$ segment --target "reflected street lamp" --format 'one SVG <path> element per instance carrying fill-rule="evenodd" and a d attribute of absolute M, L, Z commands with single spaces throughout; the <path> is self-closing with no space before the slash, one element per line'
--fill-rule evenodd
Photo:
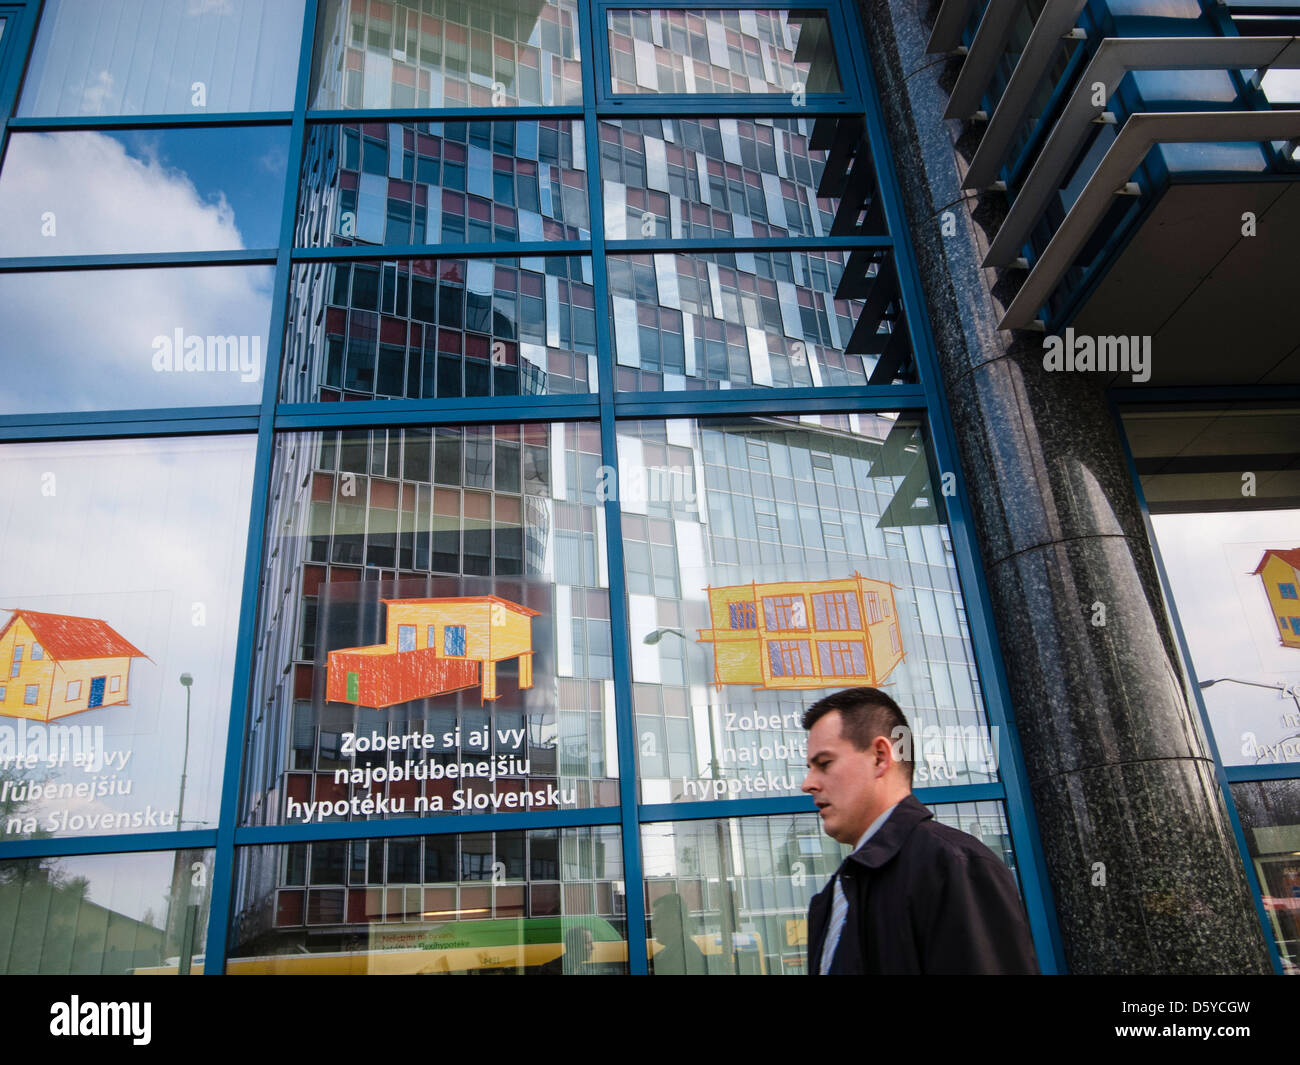
<path fill-rule="evenodd" d="M 1296 706 L 1298 715 L 1300 715 L 1300 700 L 1294 687 L 1276 683 L 1268 683 L 1251 681 L 1232 677 L 1221 677 L 1198 682 L 1198 689 L 1205 690 L 1216 684 L 1223 683 L 1230 683 L 1263 688 L 1289 694 Z M 1282 738 L 1279 743 L 1295 738 L 1300 738 L 1300 733 Z M 1259 755 L 1255 760 L 1259 762 Z"/>
<path fill-rule="evenodd" d="M 186 705 L 184 751 L 178 804 L 177 825 L 178 830 L 183 829 L 183 810 L 187 776 L 190 723 L 192 675 L 187 672 L 180 674 L 179 682 L 185 688 L 186 696 Z"/>
<path fill-rule="evenodd" d="M 722 907 L 722 951 L 733 974 L 737 971 L 733 937 L 737 927 L 737 918 L 731 884 L 733 877 L 731 868 L 729 839 L 724 829 L 724 818 L 715 821 L 719 848 Z M 721 780 L 721 768 L 718 758 L 711 704 L 705 708 L 709 734 L 711 780 Z M 682 630 L 674 627 L 660 627 L 647 634 L 643 639 L 644 644 L 655 646 L 667 635 L 674 635 L 681 639 L 689 648 L 695 645 Z M 687 661 L 687 678 L 689 681 L 689 661 Z"/>

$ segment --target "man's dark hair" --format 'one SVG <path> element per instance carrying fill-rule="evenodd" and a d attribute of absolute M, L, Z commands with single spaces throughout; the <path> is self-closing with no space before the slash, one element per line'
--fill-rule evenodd
<path fill-rule="evenodd" d="M 802 718 L 802 727 L 809 731 L 818 720 L 830 712 L 837 711 L 841 714 L 841 734 L 856 750 L 866 750 L 877 737 L 883 737 L 888 741 L 906 772 L 910 788 L 914 769 L 911 729 L 903 713 L 895 701 L 882 691 L 872 687 L 858 687 L 840 691 L 818 701 L 807 709 Z"/>

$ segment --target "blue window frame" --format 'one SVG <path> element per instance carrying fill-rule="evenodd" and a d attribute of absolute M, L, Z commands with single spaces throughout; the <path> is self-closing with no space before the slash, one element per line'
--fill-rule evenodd
<path fill-rule="evenodd" d="M 397 648 L 399 652 L 415 651 L 416 647 L 416 626 L 412 625 L 398 625 L 398 635 Z"/>
<path fill-rule="evenodd" d="M 1295 583 L 1279 583 L 1278 587 L 1281 598 L 1293 600 L 1297 599 L 1297 589 Z"/>
<path fill-rule="evenodd" d="M 20 644 L 16 644 L 13 650 L 11 668 L 11 678 L 15 678 L 19 675 L 21 668 L 24 649 L 24 645 Z"/>
<path fill-rule="evenodd" d="M 34 661 L 43 659 L 44 657 L 43 647 L 38 643 L 32 643 L 30 658 Z"/>
<path fill-rule="evenodd" d="M 730 625 L 731 629 L 753 629 L 757 627 L 756 605 L 751 602 L 729 603 Z"/>
<path fill-rule="evenodd" d="M 26 685 L 24 695 L 24 705 L 35 705 L 39 697 L 39 685 Z"/>
<path fill-rule="evenodd" d="M 291 237 L 298 221 L 298 181 L 290 177 L 281 202 L 280 247 L 134 258 L 154 267 L 260 266 L 274 272 L 272 307 L 260 396 L 241 397 L 229 406 L 177 406 L 141 411 L 113 406 L 88 425 L 76 410 L 54 410 L 48 415 L 16 415 L 0 421 L 0 439 L 66 439 L 91 436 L 130 437 L 156 432 L 161 424 L 186 433 L 257 432 L 256 484 L 270 480 L 277 432 L 334 429 L 363 433 L 418 424 L 437 426 L 572 419 L 600 427 L 591 465 L 619 466 L 614 432 L 619 417 L 778 416 L 903 413 L 924 419 L 938 467 L 955 468 L 949 410 L 941 389 L 899 193 L 855 5 L 845 0 L 815 6 L 826 11 L 841 87 L 835 92 L 808 92 L 799 100 L 774 94 L 625 95 L 616 100 L 609 91 L 608 11 L 638 6 L 601 0 L 575 0 L 582 61 L 581 104 L 547 107 L 493 107 L 485 98 L 449 117 L 497 123 L 555 118 L 581 126 L 583 155 L 589 160 L 586 193 L 590 231 L 576 240 L 529 239 L 523 229 L 496 228 L 496 242 L 462 240 L 440 247 L 440 255 L 477 265 L 494 256 L 537 257 L 547 262 L 549 282 L 561 279 L 560 264 L 570 257 L 581 258 L 596 293 L 595 310 L 586 318 L 557 324 L 561 336 L 591 333 L 592 390 L 568 389 L 544 396 L 537 387 L 471 387 L 468 369 L 456 371 L 456 388 L 434 393 L 409 388 L 411 374 L 442 372 L 435 358 L 427 368 L 412 360 L 396 370 L 396 344 L 386 339 L 362 352 L 349 332 L 340 343 L 339 359 L 355 360 L 357 374 L 407 382 L 406 395 L 425 396 L 416 405 L 398 400 L 338 403 L 333 396 L 305 396 L 280 388 L 305 368 L 287 365 L 285 342 L 295 272 L 376 260 L 375 246 L 294 247 Z M 869 381 L 823 388 L 793 387 L 782 394 L 761 381 L 728 391 L 623 388 L 616 375 L 614 322 L 608 313 L 610 260 L 688 252 L 696 258 L 758 257 L 769 270 L 780 255 L 812 248 L 865 256 L 898 275 L 892 327 L 915 349 L 916 373 L 900 385 Z M 639 238 L 634 230 L 615 240 L 606 230 L 599 174 L 601 125 L 672 115 L 713 120 L 718 114 L 772 118 L 861 119 L 880 179 L 881 227 L 870 235 L 780 237 L 742 235 Z M 247 708 L 242 705 L 229 715 L 220 834 L 190 831 L 159 835 L 168 847 L 216 847 L 205 972 L 224 970 L 235 895 L 234 874 L 237 846 L 342 838 L 339 825 L 245 827 L 238 820 Z M 621 824 L 625 876 L 630 885 L 642 884 L 641 826 L 670 816 L 664 808 L 642 803 L 635 770 L 638 746 L 627 617 L 617 608 L 607 622 L 613 648 L 613 683 L 620 781 L 617 807 L 584 811 L 581 824 Z M 1009 720 L 1005 683 L 959 472 L 959 493 L 946 502 L 957 564 L 971 600 L 967 603 L 990 724 L 1006 728 Z M 1004 803 L 1010 835 L 1019 851 L 1018 867 L 1044 972 L 1059 967 L 1050 913 L 1038 885 L 1043 874 L 1040 854 L 1027 819 L 1028 793 L 1017 764 L 1011 762 L 996 782 L 969 786 L 962 800 Z M 326 10 L 325 0 L 307 0 L 292 111 L 163 116 L 151 125 L 166 128 L 194 125 L 278 125 L 289 131 L 289 158 L 301 159 L 309 139 L 310 76 L 316 12 Z M 260 552 L 267 532 L 266 497 L 255 500 L 248 534 L 235 684 L 246 688 L 254 667 L 254 631 L 270 565 Z M 609 592 L 613 603 L 626 601 L 629 578 L 641 560 L 625 556 L 618 499 L 605 499 L 603 516 L 608 527 Z M 774 676 L 811 674 L 814 662 L 808 640 L 768 645 Z M 811 810 L 805 797 L 784 796 L 735 800 L 727 816 L 762 816 Z M 24 16 L 6 23 L 0 54 L 24 52 L 33 32 L 37 3 L 14 9 Z M 712 2 L 665 0 L 640 9 L 772 10 L 751 0 L 716 0 Z M 375 271 L 373 316 L 402 317 L 384 267 Z M 42 269 L 54 272 L 113 266 L 113 256 L 70 256 L 42 261 Z M 628 890 L 625 917 L 630 941 L 645 940 L 644 892 Z M 399 555 L 310 559 L 314 563 L 408 568 Z M 131 836 L 66 841 L 68 850 L 129 851 Z M 0 120 L 17 96 L 19 64 L 9 64 L 10 76 L 0 63 Z M 442 653 L 462 658 L 466 652 L 466 626 L 445 626 Z M 538 811 L 529 815 L 528 827 L 546 828 L 575 823 L 571 811 Z M 458 828 L 449 820 L 426 819 L 413 829 L 431 839 L 446 838 Z M 365 825 L 374 840 L 413 832 L 410 820 Z M 406 115 L 350 110 L 344 121 L 400 123 Z M 426 245 L 382 245 L 385 260 L 428 255 Z M 808 629 L 802 598 L 780 611 L 790 627 Z M 752 603 L 729 616 L 734 628 L 757 628 L 757 607 Z M 0 135 L 0 159 L 10 130 L 42 127 L 40 118 L 9 119 Z M 485 302 L 468 310 L 485 324 L 510 315 Z M 700 360 L 736 359 L 723 343 L 706 349 L 701 338 Z M 122 125 L 111 117 L 85 116 L 76 126 L 91 130 Z M 670 817 L 690 820 L 717 814 L 677 804 Z M 352 502 L 349 492 L 338 490 L 330 504 L 339 519 Z M 632 972 L 646 970 L 644 951 L 628 950 Z M 364 479 L 390 471 L 356 470 L 361 497 L 369 490 Z M 359 698 L 359 675 L 347 673 L 347 699 Z M 23 854 L 27 845 L 0 842 L 0 855 Z M 436 107 L 419 115 L 421 121 L 444 121 Z M 922 789 L 922 801 L 942 802 L 942 794 Z M 315 113 L 312 121 L 337 120 L 345 115 Z M 427 647 L 437 647 L 435 626 L 428 626 Z M 554 348 L 549 331 L 532 342 Z M 840 322 L 841 346 L 854 339 Z M 402 359 L 415 349 L 407 334 Z M 724 374 L 709 372 L 708 382 L 722 381 Z M 550 194 L 567 196 L 575 190 L 556 188 Z M 391 156 L 380 164 L 386 172 L 395 164 Z M 438 553 L 439 532 L 433 533 L 433 553 Z M 413 177 L 389 173 L 396 183 Z"/>

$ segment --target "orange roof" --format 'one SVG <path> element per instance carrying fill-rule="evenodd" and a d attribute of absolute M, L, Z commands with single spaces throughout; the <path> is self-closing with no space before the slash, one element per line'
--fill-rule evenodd
<path fill-rule="evenodd" d="M 17 618 L 22 617 L 44 649 L 55 660 L 67 661 L 107 657 L 147 657 L 144 653 L 127 641 L 102 619 L 45 613 L 11 607 L 13 615 L 0 634 L 4 634 Z"/>
<path fill-rule="evenodd" d="M 1277 556 L 1293 568 L 1300 569 L 1300 548 L 1286 550 L 1270 549 L 1265 552 L 1258 565 L 1253 572 L 1254 576 L 1259 574 L 1271 556 Z"/>
<path fill-rule="evenodd" d="M 417 605 L 467 603 L 488 603 L 499 604 L 505 607 L 528 616 L 540 616 L 540 612 L 500 597 L 491 595 L 483 596 L 467 596 L 424 598 L 380 599 L 382 603 L 389 605 Z"/>

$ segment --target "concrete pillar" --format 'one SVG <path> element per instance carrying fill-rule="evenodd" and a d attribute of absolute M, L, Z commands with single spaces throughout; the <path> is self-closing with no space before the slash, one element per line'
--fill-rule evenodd
<path fill-rule="evenodd" d="M 925 4 L 906 0 L 860 0 L 863 18 L 955 430 L 960 461 L 967 481 L 1068 967 L 1075 973 L 1145 973 L 1270 972 L 1271 966 L 1203 736 L 1189 696 L 1118 434 L 1098 384 L 1087 375 L 1043 371 L 1041 335 L 999 333 L 997 323 L 1015 283 L 979 266 L 1004 206 L 998 196 L 977 198 L 959 188 L 958 155 L 970 159 L 979 133 L 941 118 L 957 63 L 923 53 L 930 27 Z M 941 215 L 950 209 L 956 216 L 956 236 L 941 235 Z"/>

